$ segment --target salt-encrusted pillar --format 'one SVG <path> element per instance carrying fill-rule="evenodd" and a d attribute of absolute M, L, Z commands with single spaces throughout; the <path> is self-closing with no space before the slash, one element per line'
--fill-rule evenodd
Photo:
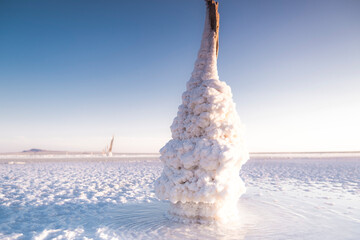
<path fill-rule="evenodd" d="M 207 10 L 203 35 L 201 45 L 191 78 L 187 84 L 187 88 L 182 97 L 182 103 L 179 107 L 177 115 L 171 127 L 172 139 L 160 151 L 161 155 L 160 159 L 164 164 L 163 174 L 155 183 L 155 193 L 161 199 L 171 201 L 170 213 L 176 219 L 199 222 L 209 220 L 225 220 L 235 213 L 238 199 L 245 190 L 245 186 L 239 176 L 240 167 L 249 159 L 242 134 L 243 129 L 233 101 L 230 87 L 219 80 L 217 69 L 217 57 L 219 46 L 218 42 L 219 32 L 219 24 L 218 3 L 212 0 L 206 0 Z"/>

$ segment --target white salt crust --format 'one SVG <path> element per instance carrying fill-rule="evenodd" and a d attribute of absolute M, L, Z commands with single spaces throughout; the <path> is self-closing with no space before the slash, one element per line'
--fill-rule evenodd
<path fill-rule="evenodd" d="M 240 168 L 249 158 L 243 137 L 244 130 L 232 99 L 231 89 L 226 83 L 219 80 L 217 68 L 216 43 L 215 33 L 211 29 L 207 12 L 201 45 L 191 78 L 187 83 L 187 88 L 182 97 L 182 103 L 179 107 L 177 115 L 171 126 L 172 138 L 160 151 L 160 158 L 164 165 L 163 173 L 155 183 L 155 193 L 161 200 L 168 200 L 172 203 L 169 212 L 173 215 L 174 219 L 193 220 L 197 222 L 204 220 L 225 220 L 235 213 L 238 199 L 245 191 L 245 186 L 239 176 Z"/>

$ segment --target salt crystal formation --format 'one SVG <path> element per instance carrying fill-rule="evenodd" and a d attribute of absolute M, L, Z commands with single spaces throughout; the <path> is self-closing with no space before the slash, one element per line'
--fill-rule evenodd
<path fill-rule="evenodd" d="M 214 29 L 211 14 L 211 4 L 218 4 L 213 1 L 207 1 L 208 6 L 201 45 L 191 78 L 187 84 L 187 88 L 182 97 L 182 103 L 179 107 L 177 115 L 171 126 L 172 138 L 160 151 L 161 155 L 160 159 L 164 164 L 163 174 L 155 183 L 155 193 L 161 199 L 171 201 L 170 214 L 177 220 L 198 222 L 212 220 L 225 220 L 230 218 L 232 214 L 236 213 L 238 199 L 245 191 L 245 186 L 239 175 L 240 168 L 249 158 L 243 139 L 243 128 L 234 103 L 232 99 L 231 89 L 226 83 L 219 80 L 217 69 L 218 30 Z"/>

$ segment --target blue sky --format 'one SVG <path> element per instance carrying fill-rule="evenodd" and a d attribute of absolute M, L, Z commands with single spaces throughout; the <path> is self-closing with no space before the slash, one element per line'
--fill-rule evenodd
<path fill-rule="evenodd" d="M 115 134 L 115 152 L 157 152 L 171 137 L 169 128 L 181 102 L 181 95 L 190 76 L 200 43 L 205 13 L 205 3 L 200 0 L 171 1 L 167 0 L 147 1 L 69 1 L 19 1 L 1 0 L 0 5 L 0 152 L 9 152 L 32 148 L 77 151 L 100 151 Z M 222 0 L 220 4 L 220 47 L 218 65 L 220 79 L 228 83 L 231 87 L 240 117 L 247 127 L 249 151 L 331 151 L 360 150 L 360 0 L 322 0 L 316 1 L 296 0 L 256 1 Z"/>

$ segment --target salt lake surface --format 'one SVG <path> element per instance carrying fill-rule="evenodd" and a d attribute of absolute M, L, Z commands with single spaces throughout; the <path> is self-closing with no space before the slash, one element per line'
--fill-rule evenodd
<path fill-rule="evenodd" d="M 239 199 L 239 213 L 241 217 L 239 221 L 224 225 L 217 223 L 201 224 L 190 224 L 178 223 L 168 220 L 166 211 L 169 203 L 157 200 L 154 193 L 154 181 L 161 175 L 162 165 L 156 157 L 152 156 L 100 158 L 88 157 L 52 157 L 0 156 L 0 239 L 187 239 L 359 239 L 360 233 L 360 158 L 356 156 L 297 156 L 283 157 L 262 155 L 251 159 L 242 169 L 240 174 L 247 186 L 247 192 Z"/>

